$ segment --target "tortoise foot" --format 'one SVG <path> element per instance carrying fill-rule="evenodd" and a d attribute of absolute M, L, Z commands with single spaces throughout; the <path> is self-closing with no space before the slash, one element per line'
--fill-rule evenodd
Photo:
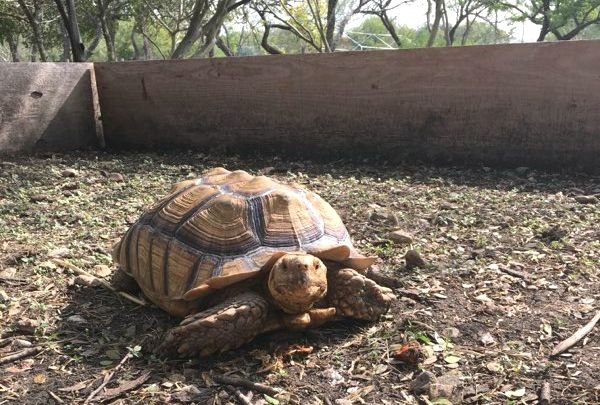
<path fill-rule="evenodd" d="M 269 311 L 269 303 L 261 296 L 253 292 L 247 292 L 232 297 L 221 303 L 204 311 L 189 315 L 176 327 L 169 331 L 168 335 L 158 349 L 159 353 L 167 355 L 177 355 L 181 357 L 206 356 L 219 352 L 237 348 L 250 341 L 258 334 L 266 331 Z"/>
<path fill-rule="evenodd" d="M 328 281 L 329 292 L 328 297 L 329 304 L 335 307 L 337 311 L 337 315 L 372 321 L 377 320 L 380 316 L 388 311 L 392 301 L 396 298 L 391 289 L 379 285 L 374 281 L 352 269 L 345 268 L 340 270 L 331 272 Z"/>

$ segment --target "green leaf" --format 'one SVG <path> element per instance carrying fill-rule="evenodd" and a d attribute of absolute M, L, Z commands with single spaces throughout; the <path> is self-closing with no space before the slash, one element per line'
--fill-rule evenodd
<path fill-rule="evenodd" d="M 263 394 L 263 396 L 267 403 L 271 404 L 272 405 L 279 405 L 280 401 L 266 394 Z"/>
<path fill-rule="evenodd" d="M 449 355 L 445 357 L 444 356 L 444 361 L 449 364 L 454 364 L 458 363 L 461 359 L 460 357 L 453 355 Z"/>

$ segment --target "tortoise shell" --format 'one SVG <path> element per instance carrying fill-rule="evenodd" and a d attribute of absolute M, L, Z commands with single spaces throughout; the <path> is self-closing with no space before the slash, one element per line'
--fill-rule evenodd
<path fill-rule="evenodd" d="M 253 176 L 242 170 L 231 172 L 223 168 L 214 168 L 200 178 L 177 183 L 167 196 L 150 207 L 130 228 L 115 248 L 114 256 L 123 271 L 135 279 L 147 297 L 173 315 L 186 316 L 193 307 L 191 303 L 212 290 L 224 287 L 256 275 L 262 270 L 270 267 L 278 257 L 287 252 L 305 252 L 326 260 L 335 261 L 360 270 L 369 266 L 375 260 L 361 255 L 353 248 L 348 232 L 341 219 L 332 207 L 315 193 L 280 183 L 264 176 Z"/>

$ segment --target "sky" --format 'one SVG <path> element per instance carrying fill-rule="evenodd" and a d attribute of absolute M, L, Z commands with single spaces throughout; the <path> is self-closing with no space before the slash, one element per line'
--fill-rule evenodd
<path fill-rule="evenodd" d="M 425 0 L 417 0 L 411 3 L 403 4 L 392 11 L 390 15 L 394 17 L 395 22 L 401 25 L 405 25 L 413 28 L 417 28 L 423 25 L 426 21 L 426 16 L 427 6 Z M 523 42 L 535 42 L 539 34 L 540 27 L 528 21 L 524 23 L 518 23 L 507 21 L 499 26 L 508 31 L 513 27 L 514 29 L 512 42 L 518 43 Z M 508 19 L 508 14 L 505 14 L 503 18 Z"/>

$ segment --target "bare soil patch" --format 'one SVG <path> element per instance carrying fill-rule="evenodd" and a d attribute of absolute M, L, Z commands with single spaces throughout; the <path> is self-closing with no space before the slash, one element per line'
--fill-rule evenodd
<path fill-rule="evenodd" d="M 127 355 L 127 359 L 93 400 L 111 403 L 242 403 L 236 389 L 252 403 L 346 404 L 353 403 L 449 403 L 433 399 L 436 393 L 455 403 L 537 403 L 543 383 L 549 384 L 553 403 L 600 403 L 600 325 L 564 354 L 550 359 L 551 349 L 589 321 L 600 308 L 600 202 L 600 178 L 576 173 L 552 174 L 521 168 L 510 170 L 445 168 L 340 162 L 328 164 L 271 159 L 267 160 L 211 157 L 200 154 L 111 154 L 90 152 L 4 159 L 0 166 L 0 359 L 36 347 L 39 351 L 0 365 L 0 404 L 83 403 Z M 404 293 L 379 323 L 343 322 L 300 333 L 283 332 L 267 335 L 238 350 L 202 360 L 159 359 L 151 352 L 167 329 L 179 322 L 153 307 L 137 305 L 85 280 L 52 260 L 58 258 L 105 279 L 111 276 L 110 248 L 147 205 L 166 193 L 173 182 L 198 175 L 212 166 L 260 172 L 310 188 L 330 202 L 341 215 L 361 251 L 380 256 L 380 270 L 397 279 Z M 230 374 L 286 391 L 275 398 L 244 387 L 233 388 L 213 382 L 212 374 Z M 401 344 L 417 341 L 422 355 L 417 366 L 406 364 L 395 358 Z M 436 376 L 435 387 L 415 392 L 411 383 L 422 369 Z M 403 257 L 410 248 L 418 251 L 427 265 L 408 269 Z"/>

